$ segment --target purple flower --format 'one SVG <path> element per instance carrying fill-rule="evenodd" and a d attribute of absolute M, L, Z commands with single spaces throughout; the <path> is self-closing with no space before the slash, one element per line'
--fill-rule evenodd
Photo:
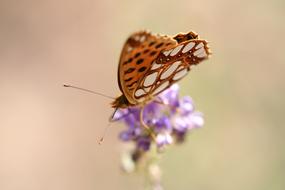
<path fill-rule="evenodd" d="M 160 149 L 176 142 L 183 142 L 187 133 L 193 129 L 203 127 L 204 121 L 202 113 L 196 111 L 192 100 L 188 95 L 179 99 L 179 86 L 175 84 L 168 89 L 161 93 L 150 102 L 143 108 L 143 122 L 150 128 L 147 131 L 142 125 L 140 118 L 141 107 L 132 107 L 124 109 L 119 109 L 114 116 L 114 120 L 122 121 L 127 125 L 127 129 L 121 132 L 119 137 L 123 141 L 134 142 L 138 150 L 147 151 L 150 149 L 152 143 L 156 145 Z"/>
<path fill-rule="evenodd" d="M 172 144 L 173 143 L 173 139 L 170 133 L 159 133 L 156 137 L 156 143 L 159 148 L 161 148 L 165 146 L 166 145 Z"/>
<path fill-rule="evenodd" d="M 189 114 L 193 112 L 195 108 L 194 107 L 193 100 L 188 96 L 186 96 L 182 98 L 179 102 L 180 108 L 182 113 L 181 114 L 185 115 Z"/>
<path fill-rule="evenodd" d="M 137 138 L 137 147 L 138 149 L 142 149 L 142 150 L 146 151 L 150 149 L 151 141 L 152 140 L 148 137 L 144 136 L 141 136 Z"/>
<path fill-rule="evenodd" d="M 179 104 L 179 93 L 178 95 L 179 90 L 179 86 L 176 84 L 173 85 L 168 89 L 164 91 L 158 96 L 162 101 L 164 103 L 174 108 L 175 106 L 176 108 Z"/>

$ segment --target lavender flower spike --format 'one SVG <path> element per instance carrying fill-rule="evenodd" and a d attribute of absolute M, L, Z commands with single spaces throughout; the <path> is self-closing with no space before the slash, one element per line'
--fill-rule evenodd
<path fill-rule="evenodd" d="M 167 146 L 176 142 L 182 142 L 185 138 L 186 134 L 193 129 L 202 127 L 204 123 L 203 113 L 195 111 L 195 107 L 192 99 L 188 95 L 179 99 L 179 86 L 175 84 L 168 89 L 161 93 L 152 101 L 145 106 L 143 112 L 143 119 L 154 134 L 156 138 L 154 140 L 142 126 L 141 126 L 139 114 L 141 108 L 137 107 L 133 107 L 124 109 L 119 109 L 115 115 L 116 120 L 124 122 L 128 128 L 121 132 L 119 138 L 125 142 L 135 142 L 137 151 L 147 152 L 153 144 L 159 148 Z"/>

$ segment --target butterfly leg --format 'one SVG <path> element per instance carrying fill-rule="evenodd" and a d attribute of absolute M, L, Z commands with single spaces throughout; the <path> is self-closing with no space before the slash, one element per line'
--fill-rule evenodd
<path fill-rule="evenodd" d="M 155 103 L 163 105 L 167 105 L 164 101 L 163 103 L 163 99 L 162 101 L 158 96 L 154 101 Z"/>
<path fill-rule="evenodd" d="M 144 107 L 142 107 L 140 111 L 140 121 L 141 125 L 145 128 L 153 140 L 155 141 L 156 137 L 154 133 L 147 124 L 146 125 L 143 119 L 143 115 Z"/>
<path fill-rule="evenodd" d="M 114 112 L 112 114 L 109 118 L 109 121 L 110 123 L 115 121 L 114 118 L 115 115 L 118 110 L 118 108 L 115 108 Z"/>
<path fill-rule="evenodd" d="M 117 120 L 114 120 L 114 117 L 116 113 L 118 110 L 118 108 L 115 108 L 114 112 L 112 114 L 109 118 L 109 122 L 107 126 L 105 128 L 103 134 L 99 140 L 98 139 L 98 144 L 102 144 L 105 136 L 107 134 L 108 130 L 111 125 L 112 121 L 113 122 Z"/>
<path fill-rule="evenodd" d="M 169 106 L 169 103 L 164 102 L 160 97 L 155 97 L 157 98 L 152 101 L 154 102 L 161 105 L 165 106 Z"/>

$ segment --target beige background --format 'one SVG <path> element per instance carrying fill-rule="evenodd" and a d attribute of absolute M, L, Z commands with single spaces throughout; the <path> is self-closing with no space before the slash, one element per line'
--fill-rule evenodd
<path fill-rule="evenodd" d="M 212 58 L 192 71 L 190 75 L 180 83 L 183 95 L 190 94 L 194 99 L 198 109 L 204 112 L 206 120 L 205 128 L 191 133 L 186 144 L 168 149 L 162 160 L 164 186 L 169 190 L 173 189 L 186 190 L 192 189 L 211 190 L 283 190 L 285 186 L 284 111 L 284 68 L 285 3 L 281 0 L 267 1 L 263 0 L 215 1 L 210 0 L 188 1 L 153 0 L 138 1 L 124 0 L 112 1 L 80 0 L 49 0 L 45 1 L 19 0 L 0 0 L 0 190 L 52 190 L 143 189 L 143 181 L 140 177 L 122 174 L 119 167 L 121 146 L 116 135 L 123 129 L 123 125 L 114 124 L 103 145 L 98 147 L 97 141 L 108 122 L 108 118 L 112 111 L 108 99 L 61 87 L 62 83 L 69 83 L 99 91 L 112 96 L 119 95 L 116 76 L 118 60 L 122 45 L 129 34 L 136 30 L 145 28 L 157 33 L 174 35 L 179 32 L 196 31 L 204 38 L 210 41 L 213 53 Z"/>

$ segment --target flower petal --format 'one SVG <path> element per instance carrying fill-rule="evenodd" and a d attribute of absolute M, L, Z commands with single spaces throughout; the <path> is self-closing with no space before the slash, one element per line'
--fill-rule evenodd
<path fill-rule="evenodd" d="M 195 112 L 191 114 L 190 114 L 188 118 L 189 129 L 198 128 L 202 127 L 204 124 L 204 118 L 202 113 L 200 112 Z"/>
<path fill-rule="evenodd" d="M 111 119 L 114 121 L 120 120 L 127 116 L 129 114 L 129 110 L 127 109 L 117 109 L 114 114 L 113 118 Z"/>
<path fill-rule="evenodd" d="M 195 107 L 194 108 L 193 100 L 188 96 L 183 97 L 180 101 L 180 108 L 181 114 L 186 115 L 194 111 Z"/>
<path fill-rule="evenodd" d="M 158 134 L 156 138 L 156 143 L 158 147 L 162 147 L 166 145 L 172 144 L 173 140 L 171 135 L 169 133 L 165 133 L 163 134 Z"/>
<path fill-rule="evenodd" d="M 179 105 L 179 101 L 178 96 L 179 86 L 177 84 L 173 84 L 172 86 L 163 92 L 158 96 L 163 102 L 164 103 L 173 107 L 177 107 Z"/>
<path fill-rule="evenodd" d="M 138 148 L 143 150 L 145 151 L 149 150 L 151 143 L 151 139 L 148 137 L 141 137 L 137 139 L 137 146 Z"/>
<path fill-rule="evenodd" d="M 173 128 L 177 130 L 178 131 L 186 131 L 188 128 L 188 124 L 186 120 L 184 119 L 186 118 L 179 115 L 175 116 L 172 120 Z"/>
<path fill-rule="evenodd" d="M 155 125 L 155 129 L 157 132 L 166 131 L 171 131 L 172 127 L 171 122 L 169 117 L 165 116 L 164 116 L 160 118 L 156 121 Z"/>

